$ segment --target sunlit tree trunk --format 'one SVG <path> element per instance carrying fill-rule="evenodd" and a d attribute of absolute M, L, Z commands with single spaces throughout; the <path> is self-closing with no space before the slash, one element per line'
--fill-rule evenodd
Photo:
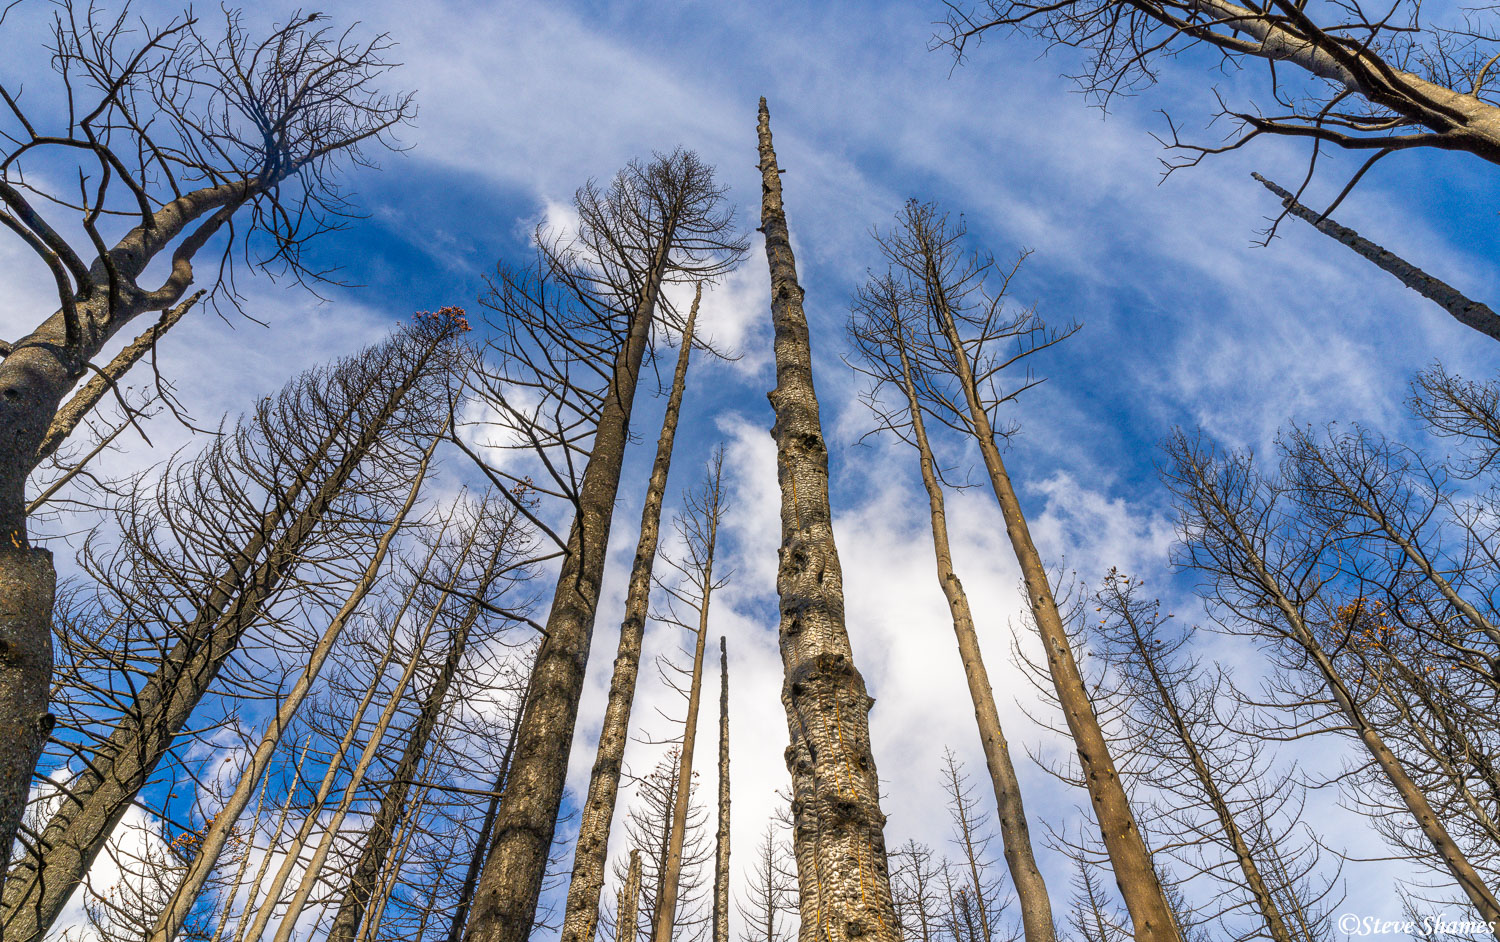
<path fill-rule="evenodd" d="M 768 111 L 762 98 L 757 128 L 763 189 L 762 222 L 770 275 L 777 387 L 770 395 L 781 497 L 782 540 L 777 579 L 780 608 L 779 640 L 784 669 L 783 697 L 791 743 L 785 755 L 792 781 L 793 842 L 798 868 L 802 942 L 839 942 L 862 937 L 871 942 L 895 942 L 900 936 L 891 898 L 877 773 L 870 747 L 868 713 L 873 702 L 854 663 L 845 623 L 841 573 L 832 530 L 828 491 L 828 459 L 813 382 L 809 336 L 782 202 L 780 172 L 772 145 Z"/>

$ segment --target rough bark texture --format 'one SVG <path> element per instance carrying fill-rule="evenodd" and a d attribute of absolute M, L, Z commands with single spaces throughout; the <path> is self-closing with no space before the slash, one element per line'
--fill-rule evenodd
<path fill-rule="evenodd" d="M 762 98 L 757 126 L 763 189 L 762 222 L 770 273 L 777 387 L 769 396 L 776 418 L 771 432 L 776 441 L 782 532 L 777 581 L 780 609 L 779 643 L 785 674 L 782 695 L 792 741 L 785 755 L 792 782 L 793 844 L 797 860 L 802 942 L 840 942 L 863 937 L 869 942 L 896 942 L 899 932 L 891 897 L 877 772 L 870 748 L 868 713 L 873 702 L 855 665 L 845 625 L 841 573 L 832 530 L 828 491 L 828 460 L 813 383 L 809 337 L 781 195 L 780 173 L 772 146 L 768 111 Z"/>
<path fill-rule="evenodd" d="M 720 639 L 721 657 L 720 671 L 721 675 L 718 774 L 718 823 L 715 839 L 715 860 L 713 902 L 713 942 L 728 942 L 730 833 L 730 774 L 727 642 L 722 635 Z"/>
<path fill-rule="evenodd" d="M 8 542 L 0 547 L 0 736 L 12 746 L 0 750 L 0 869 L 7 865 L 15 832 L 23 814 L 33 771 L 54 722 L 48 710 L 48 683 L 52 669 L 51 613 L 56 579 L 50 551 Z M 12 937 L 0 930 L 0 938 Z"/>
<path fill-rule="evenodd" d="M 326 939 L 330 942 L 353 942 L 397 836 L 397 827 L 406 809 L 408 795 L 442 714 L 450 690 L 465 656 L 472 630 L 483 611 L 481 600 L 503 559 L 509 533 L 503 530 L 497 537 L 471 600 L 462 618 L 450 634 L 447 652 L 437 675 L 421 703 L 416 723 L 409 733 L 388 785 L 382 790 L 380 803 L 366 831 L 360 855 L 353 869 Z"/>
<path fill-rule="evenodd" d="M 924 486 L 928 496 L 938 580 L 948 605 L 994 793 L 1006 862 L 1016 891 L 1026 942 L 1052 942 L 1056 937 L 1049 894 L 1035 858 L 1020 787 L 1001 724 L 965 590 L 954 569 L 946 519 L 945 503 L 905 347 L 899 346 L 904 388 Z"/>
<path fill-rule="evenodd" d="M 618 895 L 617 908 L 617 923 L 616 942 L 634 942 L 637 934 L 637 917 L 642 876 L 642 867 L 639 849 L 631 849 L 627 877 Z"/>
<path fill-rule="evenodd" d="M 1257 173 L 1252 173 L 1253 177 L 1279 198 L 1287 211 L 1312 225 L 1321 232 L 1350 248 L 1399 280 L 1406 286 L 1439 305 L 1459 322 L 1500 341 L 1500 315 L 1483 303 L 1470 299 L 1456 289 L 1389 251 L 1360 236 L 1356 231 L 1343 226 L 1303 205 L 1289 192 Z"/>
<path fill-rule="evenodd" d="M 692 786 L 692 767 L 701 694 L 709 605 L 712 583 L 712 536 L 707 565 L 702 575 L 704 590 L 695 640 L 694 655 L 682 743 L 679 760 L 665 865 L 662 872 L 653 936 L 654 942 L 671 942 L 675 925 L 688 812 Z"/>
<path fill-rule="evenodd" d="M 144 786 L 233 651 L 297 559 L 298 552 L 423 375 L 427 360 L 424 356 L 398 384 L 389 388 L 384 402 L 319 483 L 314 475 L 329 458 L 324 454 L 312 454 L 266 516 L 259 530 L 205 598 L 191 623 L 175 628 L 179 638 L 104 744 L 90 758 L 86 769 L 69 786 L 66 799 L 48 822 L 38 840 L 41 857 L 32 856 L 17 865 L 7 879 L 0 908 L 0 922 L 6 942 L 35 942 L 44 936 L 140 789 Z M 347 431 L 330 415 L 329 448 Z M 299 509 L 296 505 L 304 491 L 316 483 L 318 488 Z M 349 402 L 350 416 L 359 403 Z"/>
<path fill-rule="evenodd" d="M 1180 934 L 1124 790 L 1075 659 L 1040 556 L 1034 544 L 976 386 L 972 365 L 941 291 L 935 291 L 934 308 L 966 400 L 968 424 L 978 444 L 1023 577 L 1027 599 L 1045 649 L 1049 672 L 1079 756 L 1081 770 L 1122 899 L 1128 909 L 1137 942 L 1180 942 Z"/>
<path fill-rule="evenodd" d="M 687 375 L 702 289 L 700 282 L 688 315 L 644 503 L 636 553 L 632 564 L 616 659 L 586 801 L 583 805 L 561 937 L 564 942 L 592 942 L 597 926 L 600 895 L 603 887 L 610 830 L 615 811 L 636 686 L 660 529 L 660 518 Z"/>
<path fill-rule="evenodd" d="M 546 627 L 533 670 L 531 694 L 519 725 L 510 781 L 498 812 L 494 841 L 481 876 L 466 937 L 469 942 L 524 942 L 530 935 L 558 815 L 585 674 L 637 380 L 648 339 L 670 241 L 671 226 L 667 226 L 630 325 L 629 334 L 617 354 L 581 485 L 577 506 Z"/>

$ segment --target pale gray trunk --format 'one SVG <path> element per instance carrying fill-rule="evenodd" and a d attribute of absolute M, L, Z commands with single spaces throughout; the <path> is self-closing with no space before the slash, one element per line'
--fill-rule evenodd
<path fill-rule="evenodd" d="M 581 484 L 577 505 L 544 634 L 533 669 L 531 693 L 518 728 L 510 785 L 502 798 L 493 841 L 477 888 L 466 938 L 470 942 L 526 942 L 531 932 L 558 816 L 588 657 L 634 397 L 670 247 L 674 222 L 669 219 L 630 322 L 628 334 L 616 357 Z"/>
<path fill-rule="evenodd" d="M 781 194 L 780 173 L 773 148 L 766 103 L 761 99 L 758 124 L 759 152 L 763 189 L 762 222 L 769 268 L 777 386 L 769 397 L 774 411 L 782 537 L 777 578 L 780 607 L 779 640 L 784 669 L 783 699 L 791 741 L 785 755 L 792 782 L 793 845 L 798 866 L 802 942 L 842 942 L 863 937 L 869 942 L 897 942 L 899 932 L 891 897 L 877 773 L 870 746 L 868 714 L 873 702 L 855 665 L 845 623 L 841 572 L 832 530 L 828 491 L 828 459 L 813 382 L 809 338 Z"/>
<path fill-rule="evenodd" d="M 668 477 L 702 290 L 699 282 L 683 333 L 679 354 L 643 507 L 638 544 L 630 575 L 616 659 L 587 796 L 582 809 L 561 937 L 563 942 L 592 942 L 597 927 L 599 902 L 603 886 L 611 824 L 614 817 L 637 680 L 660 528 L 661 510 Z"/>
<path fill-rule="evenodd" d="M 642 867 L 639 849 L 631 849 L 627 877 L 618 895 L 617 912 L 616 942 L 635 942 L 637 931 L 638 908 L 642 877 Z"/>
<path fill-rule="evenodd" d="M 715 857 L 713 911 L 713 942 L 728 942 L 730 834 L 730 776 L 727 641 L 721 636 L 721 674 L 718 772 L 718 823 L 715 839 Z"/>
<path fill-rule="evenodd" d="M 904 339 L 899 337 L 897 346 L 902 368 L 902 385 L 907 401 L 924 486 L 928 496 L 938 579 L 949 608 L 994 794 L 1006 862 L 1015 888 L 1027 942 L 1052 942 L 1056 936 L 1049 894 L 1035 858 L 1019 782 L 1004 735 L 965 590 L 954 569 L 946 519 L 945 502 L 929 442 Z"/>
<path fill-rule="evenodd" d="M 1298 202 L 1292 194 L 1257 173 L 1252 173 L 1252 177 L 1281 199 L 1283 207 L 1291 214 L 1307 222 L 1326 235 L 1345 245 L 1395 277 L 1408 287 L 1442 307 L 1459 322 L 1500 341 L 1500 315 L 1483 303 L 1469 299 L 1456 289 L 1391 252 L 1362 237 L 1355 231 L 1341 225 Z"/>

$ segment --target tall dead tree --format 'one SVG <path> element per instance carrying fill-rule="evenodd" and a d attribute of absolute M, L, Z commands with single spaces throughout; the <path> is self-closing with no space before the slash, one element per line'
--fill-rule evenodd
<path fill-rule="evenodd" d="M 730 779 L 728 669 L 726 638 L 720 635 L 721 656 L 720 667 L 721 685 L 719 706 L 720 712 L 718 768 L 718 821 L 715 839 L 715 859 L 713 899 L 713 942 L 729 942 L 728 918 L 729 911 L 730 814 L 731 794 Z"/>
<path fill-rule="evenodd" d="M 465 938 L 477 942 L 523 942 L 530 935 L 560 808 L 639 373 L 657 320 L 671 313 L 661 302 L 664 283 L 713 279 L 732 269 L 745 250 L 711 169 L 690 152 L 681 150 L 628 166 L 603 190 L 591 184 L 577 193 L 578 228 L 564 238 L 539 233 L 539 263 L 530 273 L 503 269 L 485 303 L 497 313 L 499 371 L 480 381 L 480 393 L 499 423 L 557 484 L 535 483 L 539 495 L 559 497 L 573 507 L 568 535 L 562 538 L 532 514 L 539 531 L 555 537 L 563 558 L 512 760 L 511 781 L 498 811 L 493 842 L 477 889 Z M 496 482 L 517 483 L 502 469 L 485 467 Z"/>
<path fill-rule="evenodd" d="M 681 337 L 679 354 L 642 511 L 638 543 L 629 578 L 620 638 L 587 796 L 582 808 L 562 932 L 563 942 L 591 942 L 597 929 L 599 900 L 603 886 L 609 834 L 615 810 L 639 668 L 660 527 L 661 512 L 693 343 L 702 289 L 700 281 Z"/>
<path fill-rule="evenodd" d="M 1000 450 L 999 440 L 1006 432 L 997 411 L 1034 383 L 1030 380 L 1000 388 L 1004 369 L 1021 357 L 1061 341 L 1073 332 L 1049 330 L 1031 309 L 1011 314 L 1005 295 L 1014 267 L 993 290 L 984 284 L 995 269 L 992 257 L 966 255 L 959 245 L 966 232 L 933 206 L 912 200 L 898 216 L 897 229 L 878 240 L 898 280 L 922 306 L 921 329 L 928 337 L 927 373 L 944 381 L 928 383 L 930 404 L 977 445 L 1022 574 L 1027 601 L 1045 650 L 1048 672 L 1080 760 L 1083 779 L 1138 941 L 1179 942 L 1178 932 L 1072 650 L 1045 567 L 1036 548 Z"/>
<path fill-rule="evenodd" d="M 218 271 L 231 271 L 236 257 L 310 281 L 319 276 L 302 262 L 302 246 L 320 230 L 334 226 L 350 212 L 334 181 L 341 165 L 370 161 L 362 146 L 390 144 L 389 131 L 415 114 L 410 96 L 383 96 L 375 86 L 390 66 L 386 37 L 365 41 L 317 26 L 315 13 L 254 38 L 233 10 L 213 29 L 188 14 L 162 26 L 136 31 L 127 10 L 78 9 L 69 1 L 57 17 L 48 49 L 59 85 L 46 100 L 68 102 L 64 115 L 31 114 L 20 88 L 8 81 L 0 86 L 0 223 L 37 256 L 57 293 L 59 308 L 23 337 L 0 345 L 0 636 L 10 652 L 0 666 L 0 869 L 5 869 L 35 765 L 52 724 L 46 707 L 51 668 L 50 622 L 55 576 L 49 552 L 31 544 L 24 491 L 32 471 L 141 356 L 129 348 L 101 369 L 108 382 L 85 385 L 65 407 L 63 400 L 91 371 L 91 363 L 125 326 L 148 311 L 164 312 L 153 342 L 167 327 L 194 278 L 194 259 L 208 245 L 222 246 Z M 77 192 L 39 190 L 39 181 L 77 179 Z M 84 232 L 74 245 L 63 233 L 77 225 Z"/>
<path fill-rule="evenodd" d="M 1251 173 L 1253 177 L 1280 199 L 1284 211 L 1308 223 L 1324 234 L 1344 245 L 1395 277 L 1406 287 L 1417 292 L 1442 307 L 1459 322 L 1495 339 L 1500 339 L 1500 314 L 1481 302 L 1472 300 L 1451 286 L 1384 248 L 1330 218 L 1327 212 L 1319 213 L 1300 203 L 1294 195 L 1257 173 Z"/>
<path fill-rule="evenodd" d="M 1360 674 L 1346 675 L 1340 664 L 1340 651 L 1354 641 L 1353 634 L 1369 624 L 1360 618 L 1341 618 L 1328 597 L 1329 569 L 1346 556 L 1341 534 L 1316 517 L 1306 526 L 1286 511 L 1288 485 L 1263 477 L 1247 455 L 1222 452 L 1179 432 L 1170 441 L 1166 479 L 1177 498 L 1184 537 L 1181 561 L 1205 575 L 1206 590 L 1242 631 L 1259 639 L 1288 675 L 1306 677 L 1310 688 L 1297 708 L 1315 710 L 1330 727 L 1353 738 L 1426 843 L 1429 856 L 1462 892 L 1482 920 L 1500 925 L 1500 900 L 1452 833 L 1387 737 L 1377 714 L 1370 710 Z"/>
<path fill-rule="evenodd" d="M 616 942 L 635 942 L 639 900 L 642 875 L 640 850 L 631 848 L 627 875 L 618 895 L 617 908 L 617 923 Z"/>
<path fill-rule="evenodd" d="M 722 487 L 723 451 L 718 448 L 711 459 L 707 478 L 701 489 L 686 495 L 684 512 L 675 521 L 685 555 L 682 560 L 667 560 L 681 578 L 675 585 L 662 585 L 669 597 L 669 612 L 659 620 L 693 632 L 694 642 L 692 662 L 668 843 L 652 937 L 655 942 L 671 942 L 674 932 L 693 773 L 692 769 L 701 696 L 703 667 L 712 593 L 726 584 L 728 579 L 714 571 L 719 525 L 725 504 Z M 680 603 L 696 618 L 684 622 L 672 603 Z"/>
<path fill-rule="evenodd" d="M 1023 926 L 1028 942 L 1050 942 L 1056 937 L 1049 894 L 1036 860 L 1020 786 L 1001 723 L 966 593 L 956 572 L 949 539 L 943 486 L 925 422 L 924 387 L 930 387 L 926 366 L 912 339 L 905 318 L 914 316 L 921 325 L 920 303 L 907 287 L 889 275 L 872 279 L 856 296 L 849 331 L 862 360 L 857 367 L 876 381 L 867 401 L 877 418 L 879 429 L 893 433 L 914 446 L 927 497 L 939 585 L 948 604 L 995 799 L 1006 861 L 1020 904 Z M 897 389 L 898 405 L 888 408 L 878 396 L 885 386 Z"/>
<path fill-rule="evenodd" d="M 773 149 L 768 110 L 762 97 L 758 117 L 759 166 L 762 176 L 762 224 L 769 267 L 777 385 L 768 397 L 774 410 L 782 536 L 777 577 L 780 612 L 779 641 L 784 670 L 783 697 L 791 743 L 785 755 L 792 782 L 793 843 L 798 866 L 802 940 L 836 942 L 865 937 L 872 942 L 895 942 L 900 932 L 892 905 L 877 774 L 870 744 L 868 713 L 873 702 L 855 665 L 845 622 L 841 572 L 832 529 L 828 490 L 828 458 L 813 381 L 810 341 L 782 199 L 780 169 Z"/>
<path fill-rule="evenodd" d="M 1095 690 L 1096 698 L 1123 701 L 1119 712 L 1138 766 L 1137 777 L 1156 792 L 1163 806 L 1154 823 L 1157 844 L 1186 859 L 1188 873 L 1204 875 L 1215 883 L 1202 897 L 1213 900 L 1209 914 L 1230 930 L 1230 920 L 1244 912 L 1249 927 L 1235 932 L 1261 934 L 1275 942 L 1311 942 L 1302 927 L 1327 921 L 1321 909 L 1334 884 L 1312 887 L 1306 879 L 1317 864 L 1317 851 L 1293 845 L 1291 834 L 1303 791 L 1290 775 L 1273 772 L 1271 760 L 1254 740 L 1235 732 L 1234 704 L 1242 698 L 1221 679 L 1204 679 L 1197 662 L 1184 654 L 1190 633 L 1172 631 L 1157 602 L 1140 598 L 1142 583 L 1112 570 L 1094 596 L 1099 619 L 1086 620 L 1091 652 L 1110 669 L 1110 690 Z"/>
<path fill-rule="evenodd" d="M 993 864 L 988 853 L 991 836 L 987 831 L 988 815 L 975 805 L 972 786 L 957 757 L 949 750 L 945 752 L 942 783 L 947 794 L 950 817 L 953 825 L 952 842 L 958 849 L 960 857 L 949 870 L 961 870 L 964 876 L 959 879 L 960 889 L 956 900 L 950 889 L 950 904 L 956 910 L 967 930 L 956 934 L 955 942 L 994 942 L 1000 930 L 998 923 L 1003 913 L 1004 903 L 1001 880 L 992 874 Z"/>
<path fill-rule="evenodd" d="M 112 679 L 129 691 L 123 710 L 112 686 L 96 695 L 104 706 L 122 711 L 112 729 L 89 733 L 88 760 L 6 881 L 0 917 L 7 939 L 41 939 L 125 812 L 171 750 L 189 718 L 290 577 L 313 556 L 312 545 L 334 536 L 349 501 L 378 494 L 411 458 L 405 440 L 434 432 L 463 324 L 455 309 L 419 319 L 386 342 L 290 383 L 280 396 L 262 402 L 241 427 L 183 470 L 166 473 L 155 487 L 131 490 L 117 510 L 123 538 L 95 556 L 86 546 L 83 563 L 103 583 L 107 616 L 126 627 L 125 650 L 103 649 L 98 654 L 107 669 L 118 657 L 145 658 L 152 669 L 147 678 Z"/>

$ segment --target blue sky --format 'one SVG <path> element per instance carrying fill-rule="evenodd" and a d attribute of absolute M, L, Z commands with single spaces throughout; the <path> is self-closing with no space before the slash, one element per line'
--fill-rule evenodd
<path fill-rule="evenodd" d="M 306 366 L 354 349 L 413 311 L 473 302 L 496 258 L 521 256 L 536 221 L 560 217 L 576 186 L 653 151 L 687 145 L 719 168 L 747 230 L 759 223 L 754 124 L 757 97 L 768 97 L 832 450 L 834 498 L 856 656 L 878 701 L 872 720 L 877 762 L 889 786 L 890 840 L 946 840 L 935 762 L 945 743 L 983 770 L 944 608 L 933 578 L 918 479 L 903 449 L 857 442 L 869 426 L 856 379 L 840 359 L 849 294 L 879 259 L 868 230 L 887 226 L 906 197 L 933 199 L 966 218 L 974 245 L 1008 259 L 1022 246 L 1033 250 L 1013 293 L 1055 322 L 1082 321 L 1083 330 L 1036 364 L 1050 378 L 1015 411 L 1023 430 L 1007 455 L 1043 550 L 1090 580 L 1112 565 L 1147 576 L 1185 617 L 1199 618 L 1184 580 L 1169 575 L 1170 511 L 1156 477 L 1157 441 L 1178 424 L 1264 452 L 1285 423 L 1363 422 L 1400 437 L 1412 427 L 1399 406 L 1413 372 L 1440 357 L 1454 372 L 1483 377 L 1500 365 L 1500 349 L 1308 226 L 1290 219 L 1269 249 L 1253 246 L 1277 202 L 1248 177 L 1252 169 L 1291 186 L 1305 168 L 1305 145 L 1269 140 L 1160 180 L 1164 108 L 1192 139 L 1211 142 L 1208 58 L 1191 53 L 1162 66 L 1162 85 L 1099 112 L 1063 77 L 1079 59 L 1021 39 L 985 42 L 962 68 L 928 46 L 941 3 L 396 3 L 320 4 L 338 25 L 357 19 L 400 43 L 392 84 L 417 90 L 420 116 L 401 136 L 412 148 L 348 179 L 368 217 L 321 241 L 315 253 L 361 287 L 331 290 L 321 305 L 293 286 L 247 281 L 248 309 L 270 326 L 201 316 L 175 330 L 163 363 L 200 419 L 236 410 Z M 765 263 L 757 238 L 744 267 L 704 301 L 709 329 L 744 355 L 736 364 L 697 362 L 671 490 L 688 485 L 716 442 L 728 443 L 736 504 L 731 529 L 736 579 L 717 618 L 734 655 L 736 842 L 744 862 L 784 777 L 774 630 L 775 488 L 765 391 L 772 385 Z M 1399 154 L 1376 166 L 1336 217 L 1482 300 L 1495 287 L 1497 173 L 1466 154 Z M 1020 606 L 1016 573 L 991 500 L 974 490 L 954 498 L 959 569 L 972 593 L 1011 739 L 1057 749 L 1009 700 L 1030 696 L 1007 657 Z M 602 704 L 649 450 L 630 457 L 570 783 L 583 786 Z M 0 316 L 10 337 L 48 308 L 45 274 L 13 244 L 0 243 L 0 284 L 16 287 Z M 1076 798 L 1027 767 L 1031 813 L 1061 824 Z M 1372 863 L 1351 889 L 1351 906 L 1390 911 L 1387 871 Z M 1308 202 L 1333 196 L 1357 162 L 1327 154 Z M 188 439 L 163 427 L 154 452 L 138 444 L 128 458 L 145 465 Z M 1265 96 L 1254 72 L 1211 75 L 1228 92 Z M 649 402 L 636 424 L 650 443 L 662 404 Z M 1067 875 L 1052 858 L 1043 867 L 1059 895 Z M 155 20 L 178 8 L 153 1 L 136 9 Z M 294 8 L 274 1 L 256 16 L 284 19 Z M 645 689 L 639 717 L 667 695 Z M 18 67 L 9 51 L 0 69 L 8 81 Z"/>

